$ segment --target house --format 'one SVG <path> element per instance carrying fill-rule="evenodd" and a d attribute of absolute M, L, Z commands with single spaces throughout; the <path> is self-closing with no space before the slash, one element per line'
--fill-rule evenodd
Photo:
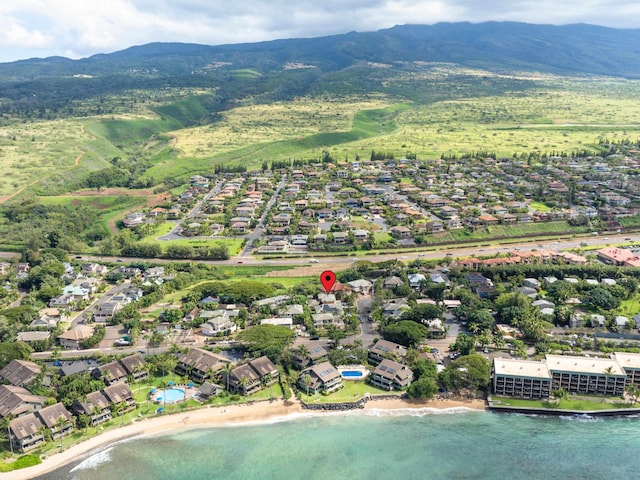
<path fill-rule="evenodd" d="M 386 317 L 398 318 L 406 311 L 411 309 L 406 298 L 400 298 L 398 299 L 390 299 L 385 302 L 382 306 L 382 314 Z"/>
<path fill-rule="evenodd" d="M 58 340 L 62 348 L 81 349 L 81 343 L 85 340 L 91 337 L 93 333 L 93 328 L 86 325 L 77 325 L 76 327 L 65 332 L 64 332 L 58 336 Z"/>
<path fill-rule="evenodd" d="M 25 387 L 34 381 L 41 372 L 41 367 L 37 364 L 33 362 L 24 360 L 14 359 L 3 368 L 0 371 L 0 380 L 1 380 L 15 386 Z"/>
<path fill-rule="evenodd" d="M 246 364 L 236 367 L 228 374 L 227 379 L 230 391 L 233 393 L 240 393 L 243 395 L 248 395 L 260 390 L 264 386 L 268 386 L 278 381 L 279 377 L 279 373 L 275 365 L 265 355 L 256 359 L 250 361 Z"/>
<path fill-rule="evenodd" d="M 368 358 L 370 363 L 376 364 L 387 358 L 392 358 L 398 360 L 403 360 L 407 353 L 407 348 L 399 344 L 382 339 L 380 339 L 373 345 L 369 347 L 369 351 Z"/>
<path fill-rule="evenodd" d="M 429 331 L 428 336 L 430 338 L 445 338 L 447 331 L 441 319 L 437 318 L 421 322 L 427 327 Z"/>
<path fill-rule="evenodd" d="M 605 315 L 596 314 L 592 314 L 590 317 L 590 323 L 592 328 L 604 328 L 605 326 L 606 320 L 604 316 Z"/>
<path fill-rule="evenodd" d="M 113 361 L 96 368 L 91 371 L 91 375 L 96 379 L 102 379 L 106 385 L 112 385 L 121 382 L 126 382 L 127 378 L 127 373 L 119 361 Z"/>
<path fill-rule="evenodd" d="M 362 279 L 358 279 L 350 282 L 348 282 L 349 287 L 355 292 L 364 295 L 368 295 L 371 291 L 373 287 L 373 283 L 367 280 Z"/>
<path fill-rule="evenodd" d="M 401 226 L 395 226 L 390 229 L 390 233 L 394 238 L 401 239 L 405 239 L 410 238 L 412 234 L 411 229 L 405 226 L 399 225 Z"/>
<path fill-rule="evenodd" d="M 33 413 L 31 413 L 12 420 L 9 425 L 9 435 L 12 448 L 22 452 L 27 452 L 36 448 L 45 442 L 43 425 L 39 418 Z"/>
<path fill-rule="evenodd" d="M 57 440 L 74 432 L 73 416 L 61 402 L 55 404 L 36 411 L 35 415 L 40 419 L 42 423 L 49 431 L 53 440 Z"/>
<path fill-rule="evenodd" d="M 415 274 L 409 274 L 407 278 L 408 278 L 409 284 L 410 287 L 415 290 L 419 290 L 422 286 L 423 284 L 427 282 L 425 275 L 417 273 L 413 273 Z"/>
<path fill-rule="evenodd" d="M 0 385 L 0 417 L 4 418 L 10 415 L 17 417 L 34 411 L 44 407 L 47 398 L 45 397 L 31 394 L 28 390 L 23 387 L 10 385 Z"/>
<path fill-rule="evenodd" d="M 24 331 L 17 334 L 16 341 L 28 343 L 39 342 L 45 342 L 49 340 L 51 336 L 51 332 L 47 331 Z"/>
<path fill-rule="evenodd" d="M 383 288 L 394 289 L 404 284 L 403 280 L 399 277 L 395 276 L 391 276 L 383 279 Z"/>
<path fill-rule="evenodd" d="M 320 392 L 330 393 L 343 387 L 343 381 L 340 372 L 332 365 L 328 362 L 323 362 L 306 369 L 301 372 L 298 381 L 298 385 L 301 389 L 309 394 L 311 393 L 316 394 Z M 310 380 L 304 381 L 308 378 Z"/>
<path fill-rule="evenodd" d="M 212 397 L 214 397 L 218 395 L 224 391 L 224 386 L 213 383 L 207 381 L 202 384 L 199 388 L 196 394 L 196 398 L 201 401 L 205 401 Z"/>
<path fill-rule="evenodd" d="M 57 308 L 45 308 L 40 310 L 38 318 L 31 322 L 30 326 L 34 328 L 40 328 L 38 327 L 49 328 L 56 328 L 59 322 L 62 322 L 66 320 L 66 316 L 63 311 Z"/>
<path fill-rule="evenodd" d="M 216 372 L 222 369 L 224 364 L 229 362 L 229 360 L 208 351 L 196 348 L 190 348 L 188 352 L 180 357 L 175 371 L 180 375 L 186 375 L 198 382 L 203 382 L 208 379 Z"/>
<path fill-rule="evenodd" d="M 109 401 L 99 390 L 86 395 L 86 397 L 74 400 L 73 409 L 77 415 L 86 415 L 90 417 L 92 426 L 95 426 L 105 422 L 112 418 L 112 414 L 109 405 Z"/>
<path fill-rule="evenodd" d="M 138 381 L 148 377 L 148 371 L 146 363 L 140 352 L 120 359 L 120 363 L 124 368 L 126 372 L 128 377 L 132 377 L 133 381 Z"/>
<path fill-rule="evenodd" d="M 208 319 L 201 325 L 201 333 L 205 336 L 217 336 L 222 334 L 227 335 L 237 330 L 237 326 L 232 319 L 238 316 L 240 310 L 217 310 L 213 311 L 201 311 L 200 318 Z"/>
<path fill-rule="evenodd" d="M 120 405 L 121 409 L 119 413 L 121 415 L 136 408 L 136 405 L 134 397 L 128 385 L 124 383 L 117 383 L 104 388 L 102 392 L 104 396 L 110 404 L 116 405 Z"/>
<path fill-rule="evenodd" d="M 389 359 L 385 359 L 380 362 L 369 376 L 369 382 L 376 387 L 391 391 L 392 390 L 400 390 L 408 387 L 413 380 L 413 372 L 409 367 Z"/>
<path fill-rule="evenodd" d="M 296 367 L 302 369 L 307 367 L 307 366 L 316 364 L 327 359 L 328 357 L 328 352 L 322 345 L 317 345 L 308 347 L 308 354 L 305 355 L 301 355 L 299 350 L 292 350 L 292 361 Z"/>
<path fill-rule="evenodd" d="M 103 303 L 98 306 L 94 311 L 94 321 L 97 323 L 106 323 L 110 321 L 113 316 L 125 306 L 125 302 L 115 301 L 111 300 Z"/>

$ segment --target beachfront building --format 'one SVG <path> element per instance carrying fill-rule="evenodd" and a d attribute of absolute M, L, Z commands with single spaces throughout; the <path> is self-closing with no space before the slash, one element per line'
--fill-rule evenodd
<path fill-rule="evenodd" d="M 402 361 L 407 353 L 407 348 L 399 344 L 381 339 L 369 348 L 368 359 L 370 363 L 377 364 L 386 359 L 392 359 Z"/>
<path fill-rule="evenodd" d="M 298 386 L 309 394 L 316 394 L 320 392 L 330 393 L 343 387 L 342 377 L 339 371 L 332 365 L 328 362 L 323 362 L 303 370 L 300 374 L 298 381 Z M 308 375 L 309 380 L 305 381 Z"/>
<path fill-rule="evenodd" d="M 623 395 L 627 377 L 625 372 L 615 359 L 552 355 L 546 355 L 546 362 L 553 379 L 552 386 L 553 390 L 562 389 L 571 393 L 619 396 Z"/>
<path fill-rule="evenodd" d="M 27 452 L 36 448 L 45 442 L 44 431 L 43 425 L 38 417 L 33 413 L 31 413 L 12 420 L 9 425 L 9 440 L 13 448 L 21 452 Z"/>
<path fill-rule="evenodd" d="M 634 353 L 626 353 L 616 352 L 612 356 L 623 369 L 627 377 L 627 385 L 635 384 L 640 386 L 640 354 Z"/>
<path fill-rule="evenodd" d="M 385 390 L 401 390 L 408 387 L 413 380 L 413 372 L 409 367 L 389 359 L 383 359 L 380 363 L 373 371 L 369 377 L 370 384 Z"/>
<path fill-rule="evenodd" d="M 328 351 L 321 345 L 311 345 L 308 349 L 308 353 L 304 354 L 300 352 L 300 350 L 296 349 L 292 351 L 292 361 L 295 366 L 300 369 L 303 369 L 311 365 L 317 364 L 328 359 Z"/>
<path fill-rule="evenodd" d="M 121 415 L 136 408 L 135 400 L 132 392 L 127 384 L 119 383 L 104 388 L 102 392 L 105 398 L 106 398 L 110 405 L 118 406 L 118 409 L 114 413 Z"/>
<path fill-rule="evenodd" d="M 127 379 L 127 374 L 123 367 L 119 361 L 113 361 L 95 368 L 91 371 L 91 375 L 96 379 L 100 379 L 107 385 L 112 385 L 121 382 L 125 382 Z"/>
<path fill-rule="evenodd" d="M 616 353 L 610 358 L 601 358 L 559 355 L 546 355 L 545 359 L 539 362 L 498 358 L 493 360 L 493 389 L 495 394 L 525 398 L 548 398 L 551 391 L 561 389 L 567 392 L 577 394 L 591 394 L 613 396 L 623 396 L 625 384 L 640 381 L 640 355 L 634 357 Z"/>
<path fill-rule="evenodd" d="M 86 394 L 86 398 L 78 399 L 74 400 L 73 407 L 74 410 L 77 415 L 86 415 L 90 417 L 91 422 L 91 426 L 95 426 L 107 421 L 112 418 L 111 411 L 109 407 L 109 402 L 105 396 L 99 391 Z"/>
<path fill-rule="evenodd" d="M 180 357 L 175 370 L 179 375 L 186 375 L 195 381 L 202 383 L 213 376 L 217 372 L 223 368 L 224 363 L 230 362 L 225 358 L 208 351 L 196 348 L 190 348 L 188 352 Z"/>
<path fill-rule="evenodd" d="M 262 356 L 247 363 L 236 367 L 228 375 L 227 382 L 231 393 L 238 393 L 244 395 L 249 395 L 258 391 L 264 386 L 268 386 L 278 381 L 279 377 L 279 373 L 275 365 L 266 356 Z"/>
<path fill-rule="evenodd" d="M 51 434 L 51 439 L 56 440 L 62 438 L 74 432 L 73 416 L 60 401 L 58 403 L 41 409 L 35 412 L 36 415 Z"/>
<path fill-rule="evenodd" d="M 535 399 L 548 398 L 551 392 L 552 378 L 545 361 L 528 361 L 500 358 L 495 358 L 493 366 L 493 390 L 496 395 L 507 396 L 530 399 Z"/>

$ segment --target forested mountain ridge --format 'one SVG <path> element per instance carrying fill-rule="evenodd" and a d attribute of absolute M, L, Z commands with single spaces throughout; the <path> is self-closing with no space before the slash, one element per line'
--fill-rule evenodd
<path fill-rule="evenodd" d="M 288 39 L 254 43 L 215 46 L 175 43 L 151 43 L 108 54 L 100 54 L 77 60 L 55 57 L 32 59 L 0 64 L 0 81 L 33 80 L 37 78 L 76 75 L 134 74 L 140 76 L 164 76 L 214 73 L 227 69 L 250 68 L 262 73 L 282 69 L 286 63 L 317 67 L 325 72 L 339 70 L 363 61 L 390 63 L 422 61 L 455 63 L 467 67 L 481 67 L 490 71 L 503 70 L 530 70 L 563 74 L 574 73 L 635 77 L 640 76 L 640 29 L 618 29 L 582 24 L 558 26 L 505 22 L 488 22 L 478 24 L 464 23 L 441 23 L 433 25 L 403 25 L 373 32 L 351 33 L 306 39 Z"/>

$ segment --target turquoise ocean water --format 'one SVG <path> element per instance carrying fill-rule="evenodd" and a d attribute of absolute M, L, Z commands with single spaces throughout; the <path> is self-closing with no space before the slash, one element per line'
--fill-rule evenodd
<path fill-rule="evenodd" d="M 423 410 L 413 410 L 386 412 L 373 410 L 344 414 L 302 415 L 296 419 L 257 425 L 199 429 L 168 435 L 136 438 L 113 445 L 82 460 L 39 478 L 55 479 L 101 480 L 106 479 L 129 480 L 217 479 L 232 480 L 302 479 L 307 480 L 445 479 L 460 480 L 488 479 L 513 480 L 550 479 L 640 479 L 640 418 L 593 419 L 586 417 L 551 418 L 478 412 L 434 413 Z"/>

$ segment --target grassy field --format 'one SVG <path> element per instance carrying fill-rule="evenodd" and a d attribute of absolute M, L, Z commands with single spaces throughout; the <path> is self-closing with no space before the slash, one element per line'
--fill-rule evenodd
<path fill-rule="evenodd" d="M 492 397 L 494 401 L 497 400 L 503 405 L 517 407 L 538 408 L 581 411 L 631 408 L 634 406 L 624 402 L 618 398 L 603 398 L 586 397 L 570 396 L 562 400 L 561 398 L 560 403 L 542 400 L 530 400 L 505 397 Z"/>
<path fill-rule="evenodd" d="M 301 399 L 308 403 L 325 403 L 354 402 L 360 400 L 368 393 L 373 395 L 378 394 L 392 395 L 394 394 L 401 395 L 402 392 L 391 392 L 377 388 L 363 381 L 345 381 L 343 388 L 328 395 L 317 394 L 315 395 L 311 394 L 309 398 L 303 388 L 298 392 Z"/>

